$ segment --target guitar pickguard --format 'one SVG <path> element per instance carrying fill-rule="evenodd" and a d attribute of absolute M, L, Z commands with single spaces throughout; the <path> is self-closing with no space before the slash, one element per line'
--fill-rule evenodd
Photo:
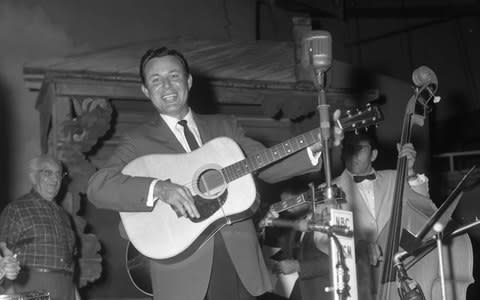
<path fill-rule="evenodd" d="M 226 190 L 220 197 L 212 199 L 205 199 L 200 196 L 194 196 L 195 205 L 200 215 L 200 218 L 193 218 L 189 217 L 192 222 L 197 223 L 202 221 L 208 218 L 214 214 L 218 210 L 222 207 L 226 200 L 228 195 L 228 190 Z"/>

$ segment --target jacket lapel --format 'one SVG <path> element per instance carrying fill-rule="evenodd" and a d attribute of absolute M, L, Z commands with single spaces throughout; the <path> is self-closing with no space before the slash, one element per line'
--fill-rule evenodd
<path fill-rule="evenodd" d="M 209 124 L 203 116 L 202 118 L 202 116 L 192 112 L 192 115 L 194 119 L 198 129 L 202 143 L 202 145 L 209 141 L 213 138 L 212 133 L 211 135 L 212 131 L 210 128 Z"/>
<path fill-rule="evenodd" d="M 388 197 L 391 197 L 392 193 L 390 193 L 391 183 L 389 179 L 381 172 L 376 172 L 377 178 L 374 183 L 375 203 L 376 217 L 378 229 L 378 232 L 381 232 L 383 228 L 387 223 L 390 219 L 390 215 L 393 203 L 392 199 L 388 199 Z"/>
<path fill-rule="evenodd" d="M 342 185 L 339 185 L 345 188 L 344 193 L 351 199 L 347 199 L 347 201 L 350 205 L 350 206 L 354 208 L 354 211 L 361 211 L 361 215 L 364 216 L 367 214 L 372 218 L 374 217 L 370 211 L 357 186 L 354 182 L 351 176 L 345 171 L 341 175 Z"/>
<path fill-rule="evenodd" d="M 186 152 L 185 150 L 174 134 L 170 129 L 163 119 L 157 114 L 153 120 L 148 124 L 148 131 L 147 135 L 155 139 L 166 148 L 170 148 L 172 151 L 172 153 L 182 153 Z"/>

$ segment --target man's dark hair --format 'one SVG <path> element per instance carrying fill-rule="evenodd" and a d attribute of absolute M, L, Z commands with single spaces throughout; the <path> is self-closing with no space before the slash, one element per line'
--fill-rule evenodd
<path fill-rule="evenodd" d="M 173 56 L 177 58 L 183 66 L 186 74 L 190 74 L 189 67 L 188 63 L 184 56 L 178 51 L 174 49 L 170 49 L 166 47 L 161 47 L 159 48 L 152 48 L 147 50 L 142 57 L 140 63 L 139 69 L 139 73 L 142 83 L 145 84 L 144 68 L 149 61 L 156 58 L 167 56 Z"/>
<path fill-rule="evenodd" d="M 344 159 L 352 156 L 356 154 L 360 149 L 359 145 L 363 142 L 368 142 L 372 150 L 378 149 L 378 142 L 376 137 L 375 130 L 369 129 L 368 131 L 362 130 L 355 132 L 347 132 L 344 134 L 344 138 L 342 142 L 342 158 Z"/>

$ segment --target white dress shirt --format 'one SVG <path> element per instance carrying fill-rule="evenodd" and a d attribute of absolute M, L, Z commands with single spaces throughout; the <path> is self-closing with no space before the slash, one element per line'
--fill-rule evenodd
<path fill-rule="evenodd" d="M 190 148 L 184 134 L 184 128 L 178 123 L 178 119 L 164 114 L 160 114 L 160 115 L 172 132 L 183 147 L 187 152 L 191 152 Z M 191 109 L 183 119 L 187 121 L 187 124 L 195 138 L 199 146 L 202 146 L 202 142 L 200 136 L 198 128 L 192 115 Z M 146 206 L 153 207 L 158 198 L 154 198 L 153 191 L 154 193 L 154 188 L 159 179 L 154 179 L 150 184 L 148 193 L 147 198 Z"/>

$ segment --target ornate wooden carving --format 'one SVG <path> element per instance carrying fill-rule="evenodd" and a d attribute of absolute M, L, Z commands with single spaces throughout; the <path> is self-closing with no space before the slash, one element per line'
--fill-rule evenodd
<path fill-rule="evenodd" d="M 101 247 L 96 235 L 89 233 L 85 233 L 86 221 L 78 213 L 81 206 L 81 201 L 85 201 L 84 197 L 87 187 L 88 178 L 96 171 L 95 167 L 90 163 L 86 154 L 97 144 L 99 139 L 109 130 L 112 110 L 110 105 L 105 98 L 83 98 L 73 97 L 68 99 L 71 109 L 69 116 L 62 115 L 66 118 L 60 121 L 58 117 L 55 133 L 56 137 L 54 140 L 56 144 L 55 150 L 57 158 L 64 163 L 69 175 L 66 195 L 62 204 L 66 210 L 70 212 L 74 221 L 76 231 L 79 238 L 78 257 L 78 286 L 83 288 L 88 282 L 92 282 L 100 277 L 102 269 L 102 258 L 99 253 Z"/>

